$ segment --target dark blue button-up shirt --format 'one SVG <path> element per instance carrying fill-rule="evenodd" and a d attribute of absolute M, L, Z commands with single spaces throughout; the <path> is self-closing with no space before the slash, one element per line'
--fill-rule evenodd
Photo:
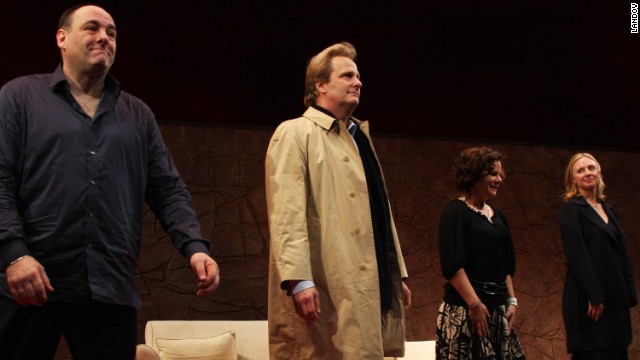
<path fill-rule="evenodd" d="M 140 301 L 134 281 L 135 269 L 140 249 L 144 203 L 148 204 L 177 248 L 188 258 L 195 252 L 208 252 L 209 242 L 201 238 L 199 226 L 188 190 L 180 178 L 162 138 L 153 113 L 141 100 L 121 90 L 115 78 L 107 77 L 103 96 L 93 120 L 86 114 L 71 95 L 62 68 L 58 68 L 53 74 L 25 76 L 7 83 L 0 91 L 0 267 L 4 269 L 11 261 L 25 254 L 31 255 L 43 265 L 55 291 L 48 296 L 50 302 L 76 302 L 91 299 L 104 302 L 139 307 Z M 0 273 L 0 294 L 10 298 L 5 273 Z"/>

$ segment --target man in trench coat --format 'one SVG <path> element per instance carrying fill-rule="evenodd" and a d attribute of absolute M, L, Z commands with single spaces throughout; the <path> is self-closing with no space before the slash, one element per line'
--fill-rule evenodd
<path fill-rule="evenodd" d="M 305 83 L 305 104 L 308 108 L 302 117 L 284 122 L 277 128 L 270 142 L 265 161 L 267 201 L 270 227 L 269 322 L 270 351 L 272 359 L 381 359 L 385 356 L 402 356 L 404 352 L 404 312 L 411 304 L 411 293 L 403 281 L 407 274 L 389 204 L 384 178 L 368 132 L 368 124 L 351 117 L 359 102 L 362 85 L 355 61 L 356 51 L 350 43 L 340 43 L 328 47 L 309 61 Z"/>

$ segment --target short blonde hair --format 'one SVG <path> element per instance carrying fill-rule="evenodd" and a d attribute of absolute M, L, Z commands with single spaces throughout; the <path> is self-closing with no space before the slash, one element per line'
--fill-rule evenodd
<path fill-rule="evenodd" d="M 565 184 L 565 192 L 562 197 L 566 201 L 571 198 L 575 197 L 582 196 L 577 186 L 573 180 L 573 166 L 579 159 L 583 158 L 587 158 L 593 160 L 599 173 L 599 174 L 596 192 L 596 197 L 598 201 L 603 200 L 607 197 L 604 195 L 605 185 L 602 172 L 601 167 L 599 163 L 594 156 L 588 153 L 575 153 L 570 160 L 566 169 L 564 182 Z"/>
<path fill-rule="evenodd" d="M 310 59 L 307 66 L 305 81 L 305 91 L 304 102 L 305 106 L 310 106 L 316 102 L 318 95 L 315 85 L 318 82 L 328 82 L 332 71 L 332 65 L 331 61 L 333 57 L 340 56 L 347 57 L 354 61 L 355 61 L 357 53 L 354 46 L 347 42 L 341 42 L 328 47 Z"/>

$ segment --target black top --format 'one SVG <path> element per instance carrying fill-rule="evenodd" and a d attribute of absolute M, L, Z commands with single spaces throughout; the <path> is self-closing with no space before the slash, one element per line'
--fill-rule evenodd
<path fill-rule="evenodd" d="M 446 279 L 450 279 L 459 269 L 463 268 L 470 279 L 482 282 L 490 282 L 501 283 L 505 282 L 507 274 L 513 276 L 515 271 L 515 254 L 507 220 L 501 211 L 494 207 L 493 223 L 479 213 L 469 208 L 465 202 L 457 199 L 451 201 L 442 213 L 439 228 L 439 247 L 441 267 L 443 275 Z M 449 282 L 445 284 L 445 301 L 455 305 L 465 305 L 464 301 Z M 488 296 L 480 292 L 475 292 L 486 305 L 498 305 L 505 304 L 507 296 Z"/>
<path fill-rule="evenodd" d="M 54 73 L 21 77 L 6 84 L 0 91 L 0 268 L 4 269 L 11 261 L 25 254 L 33 255 L 44 267 L 55 291 L 48 295 L 48 302 L 79 302 L 91 298 L 102 302 L 136 306 L 141 305 L 134 279 L 140 246 L 145 200 L 177 247 L 188 258 L 195 252 L 208 252 L 209 242 L 201 238 L 200 229 L 188 190 L 181 180 L 162 139 L 153 114 L 143 102 L 121 90 L 115 78 L 107 77 L 103 96 L 93 120 L 86 114 L 72 96 L 62 70 L 59 66 Z M 11 297 L 3 270 L 0 274 L 0 295 Z"/>

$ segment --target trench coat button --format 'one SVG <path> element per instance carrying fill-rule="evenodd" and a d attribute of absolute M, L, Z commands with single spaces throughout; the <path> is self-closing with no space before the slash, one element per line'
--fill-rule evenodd
<path fill-rule="evenodd" d="M 347 156 L 346 155 L 343 159 L 344 162 L 348 162 L 349 161 L 349 157 Z"/>
<path fill-rule="evenodd" d="M 366 266 L 365 265 L 361 265 L 360 267 L 359 265 L 359 269 L 360 271 L 364 271 L 366 270 Z"/>
<path fill-rule="evenodd" d="M 353 234 L 356 235 L 360 234 L 360 229 L 357 228 L 353 230 Z"/>
<path fill-rule="evenodd" d="M 350 194 L 349 192 L 349 197 L 353 198 L 357 195 L 353 192 L 351 192 Z"/>

